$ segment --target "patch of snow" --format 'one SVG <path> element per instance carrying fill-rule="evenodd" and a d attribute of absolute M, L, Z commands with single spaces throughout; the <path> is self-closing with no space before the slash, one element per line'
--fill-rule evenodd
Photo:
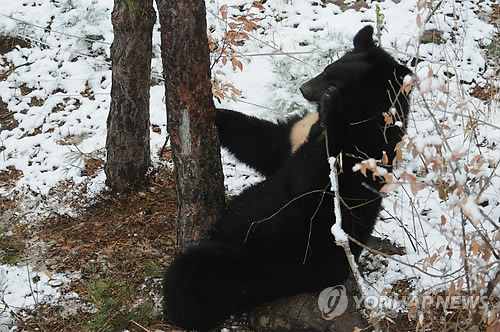
<path fill-rule="evenodd" d="M 16 311 L 20 308 L 32 308 L 37 304 L 50 302 L 54 304 L 61 295 L 59 289 L 64 284 L 69 281 L 63 274 L 51 274 L 32 271 L 30 266 L 18 266 L 0 265 L 0 298 L 2 301 L 2 310 L 0 310 L 0 331 L 10 331 L 10 313 Z"/>

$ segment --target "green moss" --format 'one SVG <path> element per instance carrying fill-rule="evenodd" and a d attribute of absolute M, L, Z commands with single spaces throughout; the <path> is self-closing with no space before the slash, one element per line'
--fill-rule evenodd
<path fill-rule="evenodd" d="M 493 37 L 491 42 L 487 47 L 489 56 L 493 58 L 496 58 L 500 57 L 500 33 L 496 33 Z"/>
<path fill-rule="evenodd" d="M 7 234 L 4 229 L 0 229 L 0 263 L 5 264 L 13 265 L 18 263 L 21 259 L 23 254 L 24 247 L 22 243 L 17 242 L 17 240 L 12 236 Z"/>
<path fill-rule="evenodd" d="M 126 0 L 127 5 L 129 12 L 133 15 L 135 15 L 137 11 L 137 7 L 135 1 L 136 0 Z"/>

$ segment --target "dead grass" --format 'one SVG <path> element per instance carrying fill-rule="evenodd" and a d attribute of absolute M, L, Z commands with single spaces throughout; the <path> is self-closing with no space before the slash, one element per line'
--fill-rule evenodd
<path fill-rule="evenodd" d="M 13 50 L 18 46 L 22 48 L 27 48 L 31 47 L 31 43 L 27 40 L 21 39 L 16 37 L 4 36 L 0 36 L 0 54 L 5 54 Z"/>
<path fill-rule="evenodd" d="M 29 244 L 42 241 L 46 246 L 38 259 L 46 267 L 47 273 L 63 273 L 68 276 L 76 272 L 81 275 L 63 288 L 62 293 L 77 292 L 79 301 L 61 301 L 55 304 L 41 304 L 30 310 L 23 309 L 16 317 L 17 326 L 20 331 L 75 331 L 90 330 L 89 323 L 98 321 L 96 313 L 89 309 L 89 305 L 99 312 L 102 303 L 94 298 L 92 288 L 96 281 L 101 280 L 112 286 L 102 290 L 104 294 L 118 303 L 115 314 L 108 312 L 111 327 L 128 328 L 132 331 L 144 331 L 137 326 L 145 326 L 149 329 L 172 330 L 162 320 L 158 304 L 153 302 L 160 298 L 161 288 L 159 282 L 162 272 L 174 255 L 176 230 L 177 204 L 173 175 L 170 170 L 162 169 L 154 174 L 150 185 L 142 188 L 137 192 L 125 194 L 105 194 L 95 203 L 83 209 L 77 217 L 59 214 L 32 224 L 18 225 L 14 231 L 17 236 L 24 239 Z M 153 308 L 146 314 L 142 314 L 143 321 L 126 321 L 137 307 L 146 303 Z M 25 255 L 36 255 L 33 251 L 27 250 Z M 125 286 L 120 292 L 115 291 L 119 285 Z M 67 313 L 68 306 L 74 309 L 72 314 Z M 102 330 L 111 330 L 104 324 Z M 123 320 L 115 322 L 119 318 Z"/>
<path fill-rule="evenodd" d="M 484 85 L 485 86 L 476 85 L 473 89 L 471 93 L 472 96 L 477 98 L 487 103 L 491 103 L 494 98 L 500 93 L 500 90 L 494 86 L 494 85 L 489 82 Z"/>
<path fill-rule="evenodd" d="M 345 11 L 349 9 L 353 9 L 356 11 L 360 11 L 361 8 L 368 8 L 368 3 L 364 0 L 356 1 L 349 3 L 346 4 L 344 0 L 324 0 L 323 2 L 324 4 L 331 3 L 336 5 L 343 11 Z"/>
<path fill-rule="evenodd" d="M 445 292 L 441 292 L 433 295 L 433 304 L 424 309 L 420 308 L 414 308 L 414 310 L 410 308 L 410 312 L 393 313 L 389 316 L 385 316 L 381 325 L 384 331 L 398 332 L 407 331 L 459 331 L 463 332 L 470 331 L 471 321 L 471 314 L 474 310 L 450 308 L 444 309 L 442 305 L 435 305 L 439 302 L 438 297 L 445 297 L 450 294 Z M 488 330 L 483 324 L 480 328 L 480 331 L 498 331 L 500 323 Z M 500 299 L 496 298 L 489 304 L 493 307 L 499 304 Z"/>
<path fill-rule="evenodd" d="M 10 111 L 9 112 L 8 105 L 1 100 L 0 101 L 0 132 L 4 130 L 8 130 L 9 131 L 15 128 L 19 125 L 19 123 L 14 117 L 14 113 Z"/>
<path fill-rule="evenodd" d="M 18 180 L 22 177 L 23 173 L 15 168 L 14 166 L 8 166 L 6 170 L 2 171 L 0 171 L 0 187 L 1 187 L 8 190 L 9 189 L 13 188 Z M 0 153 L 4 150 L 0 149 Z"/>

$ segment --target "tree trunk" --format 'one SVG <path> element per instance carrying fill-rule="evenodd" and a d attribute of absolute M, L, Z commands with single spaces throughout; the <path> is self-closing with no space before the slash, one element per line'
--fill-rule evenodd
<path fill-rule="evenodd" d="M 182 250 L 191 244 L 207 236 L 208 231 L 220 215 L 224 205 L 224 191 L 219 142 L 215 124 L 215 108 L 212 97 L 208 41 L 207 37 L 205 4 L 203 0 L 157 0 L 162 32 L 161 42 L 166 94 L 168 126 L 171 142 L 177 187 L 179 206 L 179 222 L 177 240 L 178 247 Z"/>
<path fill-rule="evenodd" d="M 107 157 L 105 168 L 108 186 L 118 191 L 144 182 L 147 170 L 150 165 L 150 119 L 149 108 L 152 44 L 152 31 L 156 16 L 151 0 L 137 0 L 131 1 L 115 0 L 112 16 L 114 39 L 111 49 L 112 69 L 112 80 L 110 112 L 107 121 L 107 137 L 106 141 Z"/>

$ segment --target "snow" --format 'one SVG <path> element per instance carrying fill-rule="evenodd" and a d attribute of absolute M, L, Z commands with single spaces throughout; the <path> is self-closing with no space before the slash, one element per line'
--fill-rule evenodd
<path fill-rule="evenodd" d="M 386 237 L 406 248 L 406 254 L 396 258 L 408 264 L 422 267 L 425 260 L 444 245 L 449 246 L 427 270 L 433 276 L 389 259 L 385 268 L 366 276 L 372 295 L 378 295 L 394 281 L 402 279 L 415 280 L 415 291 L 445 289 L 462 268 L 461 249 L 461 215 L 454 206 L 461 208 L 474 224 L 490 235 L 497 231 L 491 223 L 485 222 L 485 215 L 493 221 L 499 220 L 500 170 L 498 94 L 491 104 L 469 95 L 474 83 L 499 85 L 498 80 L 492 80 L 496 69 L 487 62 L 484 49 L 491 42 L 496 28 L 483 19 L 496 1 L 444 1 L 427 22 L 431 9 L 424 6 L 427 2 L 414 0 L 368 2 L 368 8 L 342 11 L 336 4 L 317 5 L 319 1 L 269 0 L 264 13 L 252 10 L 261 19 L 259 30 L 249 33 L 250 39 L 236 49 L 244 71 L 217 63 L 214 68 L 220 81 L 233 83 L 242 93 L 237 103 L 228 98 L 216 102 L 217 106 L 236 110 L 271 120 L 316 107 L 303 99 L 297 89 L 301 83 L 314 76 L 351 46 L 353 35 L 366 24 L 376 25 L 375 7 L 379 5 L 384 17 L 380 44 L 401 61 L 408 64 L 418 56 L 419 62 L 414 71 L 417 77 L 407 137 L 412 138 L 417 151 L 430 159 L 439 157 L 440 148 L 444 158 L 453 160 L 453 164 L 439 165 L 441 170 L 454 166 L 454 171 L 442 174 L 407 152 L 396 174 L 421 172 L 425 168 L 432 168 L 420 181 L 429 185 L 412 196 L 411 183 L 407 183 L 384 199 L 383 219 L 377 223 L 375 234 Z M 46 1 L 40 0 L 0 1 L 0 35 L 21 36 L 32 41 L 31 48 L 19 47 L 4 55 L 0 65 L 0 73 L 15 67 L 13 73 L 0 82 L 0 97 L 19 124 L 12 130 L 0 129 L 0 172 L 13 167 L 23 173 L 13 186 L 1 186 L 0 193 L 3 197 L 22 196 L 22 206 L 25 211 L 24 222 L 32 222 L 54 211 L 73 213 L 64 199 L 50 196 L 50 191 L 64 181 L 87 182 L 89 198 L 105 188 L 103 171 L 93 178 L 83 177 L 84 155 L 99 156 L 104 151 L 111 82 L 109 48 L 113 38 L 111 20 L 112 1 L 98 0 Z M 57 300 L 58 287 L 52 287 L 46 274 L 26 266 L 4 266 L 0 267 L 0 291 L 10 308 L 33 306 L 29 277 L 39 273 L 37 301 Z M 263 180 L 257 172 L 239 163 L 228 152 L 223 152 L 226 187 L 231 194 L 237 194 L 247 186 Z M 166 118 L 163 85 L 151 86 L 151 123 L 160 126 L 161 133 L 151 132 L 152 159 L 157 166 L 159 162 L 156 152 L 165 144 Z M 207 0 L 207 21 L 216 39 L 224 33 L 224 25 L 218 14 L 220 5 L 249 4 L 250 0 L 228 1 Z M 418 40 L 424 30 L 433 28 L 443 31 L 443 44 L 419 44 Z M 153 74 L 161 77 L 158 25 L 154 28 Z M 485 160 L 472 179 L 463 169 L 476 154 Z M 444 201 L 430 185 L 440 181 L 455 188 Z M 489 179 L 490 183 L 483 189 L 472 185 Z M 459 190 L 470 190 L 471 196 L 465 200 Z M 478 261 L 478 270 L 493 261 Z M 441 125 L 445 136 L 436 132 L 436 123 Z M 468 222 L 465 232 L 477 231 Z M 231 13 L 239 13 L 239 9 L 229 8 Z M 408 230 L 415 236 L 409 239 Z"/>
<path fill-rule="evenodd" d="M 348 242 L 348 238 L 342 227 L 342 217 L 339 196 L 335 196 L 334 203 L 334 213 L 336 222 L 331 228 L 331 232 L 333 235 L 337 244 L 339 245 L 343 242 L 344 244 Z M 331 173 L 330 174 L 331 187 L 331 191 L 338 195 L 339 187 L 338 180 L 338 176 L 336 172 L 336 161 L 337 163 L 336 157 L 330 157 L 328 161 L 330 166 Z"/>
<path fill-rule="evenodd" d="M 69 279 L 60 274 L 51 275 L 47 272 L 38 272 L 32 271 L 30 266 L 16 266 L 0 265 L 0 296 L 3 300 L 0 313 L 0 331 L 8 331 L 8 323 L 10 319 L 10 313 L 22 308 L 32 307 L 36 304 L 48 302 L 55 303 L 61 295 L 58 288 Z"/>

